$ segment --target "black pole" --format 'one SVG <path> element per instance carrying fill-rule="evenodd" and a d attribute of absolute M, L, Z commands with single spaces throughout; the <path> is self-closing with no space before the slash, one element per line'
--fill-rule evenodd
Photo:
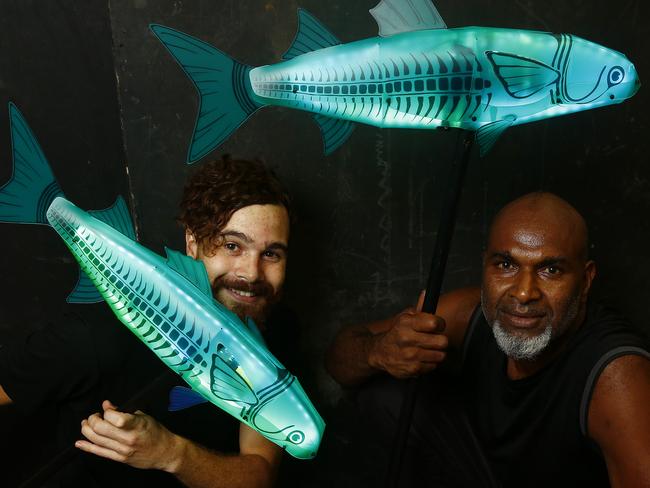
<path fill-rule="evenodd" d="M 448 185 L 442 196 L 441 216 L 426 289 L 422 312 L 434 313 L 438 303 L 448 255 L 454 230 L 458 205 L 462 191 L 463 183 L 474 139 L 474 132 L 464 131 L 464 135 L 461 155 L 456 154 L 452 162 L 449 173 L 449 178 L 445 181 Z M 402 463 L 418 389 L 419 381 L 418 377 L 408 380 L 406 393 L 402 401 L 395 440 L 393 444 L 391 457 L 388 470 L 387 483 L 387 488 L 398 488 Z"/>
<path fill-rule="evenodd" d="M 62 468 L 74 460 L 81 451 L 72 444 L 61 451 L 43 466 L 31 477 L 20 485 L 19 488 L 39 488 L 53 476 L 59 472 Z M 131 413 L 136 411 L 140 405 L 158 389 L 163 384 L 169 381 L 171 371 L 165 371 L 143 389 L 137 393 L 120 408 L 120 412 Z"/>

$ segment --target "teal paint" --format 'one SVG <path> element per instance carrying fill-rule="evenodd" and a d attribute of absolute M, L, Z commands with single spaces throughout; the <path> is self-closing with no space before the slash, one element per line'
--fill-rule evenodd
<path fill-rule="evenodd" d="M 341 44 L 331 32 L 306 11 L 299 9 L 299 31 L 281 63 L 254 68 L 240 64 L 209 44 L 167 27 L 152 25 L 152 30 L 193 81 L 200 95 L 200 108 L 188 156 L 188 163 L 197 161 L 221 144 L 257 109 L 269 105 L 286 107 L 314 113 L 321 128 L 327 155 L 341 146 L 352 133 L 353 122 L 385 128 L 429 129 L 450 127 L 476 131 L 482 154 L 488 151 L 505 128 L 548 118 L 619 103 L 633 96 L 641 86 L 635 67 L 623 54 L 572 35 L 498 28 L 470 27 L 448 29 L 429 0 L 384 0 L 372 11 L 384 36 Z"/>

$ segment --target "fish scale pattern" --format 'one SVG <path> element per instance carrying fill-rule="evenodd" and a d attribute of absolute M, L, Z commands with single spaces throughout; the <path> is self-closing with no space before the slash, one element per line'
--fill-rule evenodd
<path fill-rule="evenodd" d="M 301 63 L 291 70 L 291 61 L 272 67 L 255 68 L 251 73 L 252 86 L 261 103 L 287 106 L 334 118 L 360 122 L 382 127 L 445 125 L 457 127 L 464 122 L 476 122 L 479 114 L 483 113 L 490 107 L 493 97 L 493 82 L 484 75 L 484 66 L 471 48 L 457 45 L 407 52 L 403 50 L 387 55 L 382 48 L 367 48 L 368 58 L 363 62 L 347 60 L 331 65 L 323 64 L 319 58 L 321 54 L 336 58 L 336 50 L 342 50 L 345 46 L 328 48 L 321 53 L 309 53 L 301 57 Z"/>
<path fill-rule="evenodd" d="M 130 266 L 107 246 L 104 240 L 98 239 L 79 222 L 75 222 L 75 217 L 69 212 L 52 207 L 48 213 L 51 224 L 60 235 L 64 236 L 64 241 L 78 259 L 83 271 L 89 276 L 109 305 L 123 322 L 161 358 L 166 365 L 188 380 L 201 374 L 208 364 L 202 353 L 208 353 L 210 343 L 203 330 L 198 330 L 194 321 L 188 319 L 186 314 L 178 310 L 169 310 L 174 306 L 168 291 L 156 289 L 150 281 L 143 279 L 142 273 Z"/>

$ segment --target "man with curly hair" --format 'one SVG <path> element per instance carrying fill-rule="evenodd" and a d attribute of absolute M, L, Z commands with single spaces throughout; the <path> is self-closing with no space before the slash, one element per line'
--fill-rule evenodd
<path fill-rule="evenodd" d="M 240 316 L 253 318 L 265 337 L 269 346 L 283 362 L 286 358 L 277 350 L 287 341 L 270 323 L 276 321 L 286 325 L 286 318 L 274 319 L 271 312 L 281 296 L 287 261 L 290 218 L 290 198 L 275 176 L 263 163 L 225 158 L 204 164 L 191 176 L 183 192 L 179 222 L 185 228 L 186 254 L 204 263 L 216 299 Z M 141 470 L 136 470 L 101 460 L 92 461 L 101 465 L 92 476 L 99 485 L 128 482 L 147 483 L 155 480 L 157 486 L 178 485 L 178 481 L 189 487 L 272 486 L 282 455 L 281 449 L 244 424 L 239 423 L 210 404 L 171 414 L 154 410 L 152 417 L 140 411 L 132 414 L 122 412 L 106 399 L 102 404 L 102 412 L 91 415 L 81 423 L 81 432 L 85 438 L 74 443 L 79 449 Z M 135 354 L 130 349 L 137 340 L 130 338 L 124 343 L 104 338 L 96 344 L 101 356 L 109 353 L 115 356 L 108 366 L 87 358 L 75 368 L 78 372 L 74 377 L 61 378 L 61 385 L 48 385 L 44 391 L 65 389 L 67 393 L 56 402 L 82 401 L 96 407 L 103 398 L 119 396 L 119 391 L 93 387 L 105 376 L 124 374 L 123 365 L 127 355 L 142 354 L 142 361 L 149 361 L 151 354 L 138 350 Z M 0 393 L 0 404 L 11 402 L 11 398 L 22 399 L 25 376 L 5 374 Z M 62 348 L 71 356 L 78 343 L 74 340 Z M 143 367 L 138 372 L 143 382 L 153 369 Z M 100 369 L 102 373 L 89 379 L 86 372 Z M 169 388 L 178 378 L 170 373 Z M 54 344 L 48 337 L 52 332 L 44 331 L 45 341 Z M 169 475 L 142 470 L 158 470 L 173 474 Z M 42 398 L 38 402 L 48 407 L 48 399 Z M 71 485 L 77 486 L 80 481 L 73 476 Z M 61 344 L 57 344 L 57 356 L 61 357 Z M 76 385 L 82 385 L 84 391 L 77 391 Z M 106 327 L 123 327 L 109 323 Z M 86 411 L 78 422 L 92 411 Z M 165 367 L 158 362 L 158 370 Z"/>

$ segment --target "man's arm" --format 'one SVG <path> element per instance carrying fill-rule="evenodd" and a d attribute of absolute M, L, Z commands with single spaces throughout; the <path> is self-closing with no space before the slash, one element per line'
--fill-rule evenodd
<path fill-rule="evenodd" d="M 13 403 L 12 400 L 5 391 L 3 387 L 0 384 L 0 406 L 8 405 L 12 403 Z"/>
<path fill-rule="evenodd" d="M 409 309 L 389 319 L 368 324 L 344 327 L 340 330 L 329 349 L 326 358 L 326 367 L 334 379 L 342 385 L 349 386 L 359 384 L 382 371 L 398 378 L 406 378 L 420 375 L 434 369 L 445 359 L 448 346 L 460 348 L 471 314 L 480 301 L 480 290 L 476 288 L 468 288 L 441 295 L 435 315 L 418 312 L 422 304 L 415 309 Z"/>
<path fill-rule="evenodd" d="M 588 434 L 600 447 L 606 462 L 611 486 L 615 488 L 650 488 L 650 416 L 647 409 L 650 404 L 650 360 L 641 356 L 627 355 L 613 360 L 604 370 L 597 381 L 588 411 Z"/>
<path fill-rule="evenodd" d="M 268 487 L 272 486 L 282 455 L 282 449 L 242 423 L 239 434 L 240 453 L 236 454 L 225 454 L 214 452 L 171 432 L 151 417 L 141 412 L 130 414 L 120 412 L 107 400 L 103 405 L 105 415 L 95 414 L 82 422 L 82 433 L 88 440 L 77 441 L 76 446 L 85 451 L 141 469 L 157 469 L 172 473 L 189 488 L 250 487 Z"/>

